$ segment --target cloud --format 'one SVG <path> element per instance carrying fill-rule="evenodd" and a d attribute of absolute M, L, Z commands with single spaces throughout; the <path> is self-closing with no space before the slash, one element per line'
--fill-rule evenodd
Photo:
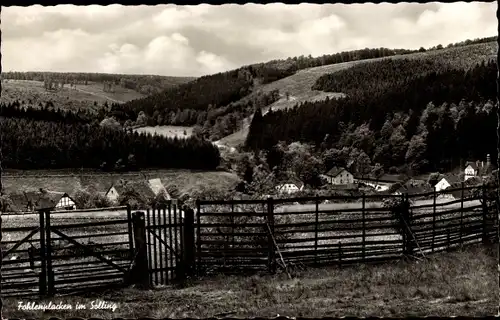
<path fill-rule="evenodd" d="M 36 70 L 156 74 L 179 76 L 197 76 L 228 70 L 242 65 L 299 55 L 319 55 L 369 47 L 412 48 L 427 47 L 474 38 L 496 35 L 497 21 L 495 15 L 496 3 L 459 3 L 399 4 L 318 5 L 314 4 L 286 5 L 277 3 L 265 5 L 254 4 L 213 6 L 209 5 L 185 6 L 168 5 L 156 6 L 82 6 L 63 5 L 48 7 L 39 6 L 2 8 L 2 65 L 4 69 L 21 71 Z"/>

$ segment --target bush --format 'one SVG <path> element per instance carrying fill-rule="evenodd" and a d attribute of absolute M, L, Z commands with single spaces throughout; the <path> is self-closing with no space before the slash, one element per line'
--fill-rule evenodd
<path fill-rule="evenodd" d="M 111 207 L 112 205 L 111 201 L 105 196 L 91 189 L 82 189 L 75 192 L 74 198 L 76 205 L 77 209 L 81 209 L 102 208 Z"/>

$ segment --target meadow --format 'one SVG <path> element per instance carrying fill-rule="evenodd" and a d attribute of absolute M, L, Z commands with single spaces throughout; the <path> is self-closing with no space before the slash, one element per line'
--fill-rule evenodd
<path fill-rule="evenodd" d="M 177 189 L 180 195 L 191 193 L 209 188 L 214 188 L 220 190 L 225 190 L 232 188 L 238 183 L 239 179 L 235 174 L 222 171 L 205 171 L 162 169 L 156 170 L 143 170 L 136 172 L 112 173 L 101 172 L 93 170 L 83 170 L 80 172 L 77 170 L 28 170 L 22 171 L 8 170 L 5 172 L 2 180 L 4 189 L 6 193 L 16 193 L 25 190 L 37 190 L 41 188 L 53 191 L 62 191 L 67 192 L 71 195 L 77 190 L 91 186 L 95 187 L 98 192 L 107 192 L 111 185 L 121 179 L 133 181 L 148 179 L 160 178 L 167 189 L 171 187 Z"/>
<path fill-rule="evenodd" d="M 40 311 L 20 311 L 17 307 L 19 299 L 3 298 L 3 315 L 9 318 L 41 318 L 60 317 L 103 318 L 107 319 L 145 317 L 154 318 L 269 317 L 283 316 L 311 318 L 353 316 L 359 317 L 374 316 L 384 317 L 427 316 L 456 316 L 481 317 L 495 315 L 497 306 L 498 277 L 496 267 L 499 253 L 495 246 L 473 245 L 457 251 L 432 255 L 421 261 L 400 260 L 377 265 L 359 265 L 341 268 L 337 267 L 311 268 L 292 271 L 292 279 L 287 278 L 286 274 L 243 276 L 239 275 L 229 276 L 222 275 L 207 279 L 194 280 L 185 287 L 163 286 L 147 290 L 128 288 L 70 297 L 61 297 L 40 300 L 44 302 L 82 303 L 90 306 L 91 301 L 99 300 L 118 304 L 114 313 L 109 310 L 87 310 L 48 311 L 42 315 Z"/>
<path fill-rule="evenodd" d="M 141 98 L 143 95 L 135 91 L 116 86 L 114 93 L 103 91 L 103 84 L 90 82 L 86 85 L 77 85 L 76 90 L 71 88 L 67 85 L 57 91 L 46 91 L 42 81 L 20 80 L 10 80 L 2 80 L 2 93 L 0 102 L 8 102 L 17 100 L 20 102 L 30 103 L 29 104 L 37 107 L 40 102 L 43 106 L 47 102 L 52 101 L 55 107 L 59 107 L 64 106 L 64 109 L 71 110 L 85 109 L 92 108 L 96 110 L 101 107 L 104 103 L 122 103 L 131 100 Z M 94 106 L 95 101 L 99 106 Z"/>

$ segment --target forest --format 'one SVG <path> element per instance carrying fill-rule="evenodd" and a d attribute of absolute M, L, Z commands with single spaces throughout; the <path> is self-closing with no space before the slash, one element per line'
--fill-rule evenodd
<path fill-rule="evenodd" d="M 192 138 L 185 139 L 169 138 L 129 132 L 95 124 L 73 123 L 66 123 L 54 121 L 45 121 L 13 117 L 3 119 L 0 134 L 2 138 L 2 164 L 5 168 L 18 169 L 98 168 L 105 170 L 136 170 L 142 168 L 178 168 L 208 170 L 214 170 L 220 163 L 220 156 L 218 148 L 208 141 Z"/>
<path fill-rule="evenodd" d="M 61 109 L 63 108 L 55 109 L 53 102 L 48 102 L 43 105 L 40 103 L 37 108 L 29 105 L 23 107 L 19 100 L 7 103 L 0 103 L 0 117 L 13 118 L 21 118 L 35 120 L 39 120 L 61 122 L 70 124 L 75 123 L 86 123 L 97 122 L 104 119 L 96 118 L 95 114 L 84 109 L 81 109 L 77 111 L 72 111 Z"/>
<path fill-rule="evenodd" d="M 245 147 L 252 150 L 270 150 L 281 141 L 289 143 L 295 141 L 314 143 L 322 151 L 334 149 L 355 148 L 363 152 L 372 164 L 378 164 L 385 168 L 397 167 L 402 171 L 410 170 L 414 173 L 425 171 L 449 170 L 457 166 L 465 159 L 484 159 L 487 153 L 492 154 L 492 162 L 496 157 L 496 116 L 494 111 L 496 96 L 496 81 L 497 67 L 495 61 L 483 62 L 469 69 L 457 69 L 445 64 L 431 61 L 425 62 L 416 60 L 396 59 L 363 64 L 319 78 L 313 87 L 318 90 L 347 93 L 346 98 L 304 103 L 290 110 L 269 112 L 263 117 L 259 110 L 255 113 Z M 344 160 L 336 165 L 346 165 Z"/>

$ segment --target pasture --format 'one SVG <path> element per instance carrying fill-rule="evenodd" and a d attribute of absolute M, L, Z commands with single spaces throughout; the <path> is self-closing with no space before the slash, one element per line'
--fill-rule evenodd
<path fill-rule="evenodd" d="M 152 126 L 141 127 L 134 129 L 135 132 L 151 134 L 152 135 L 157 135 L 172 138 L 176 137 L 180 139 L 181 138 L 188 138 L 192 135 L 193 127 L 179 126 L 172 126 L 168 125 L 166 126 L 158 126 L 150 127 Z"/>
<path fill-rule="evenodd" d="M 156 170 L 143 170 L 136 172 L 114 173 L 109 173 L 92 170 L 28 170 L 24 171 L 6 170 L 2 178 L 3 186 L 6 193 L 13 193 L 32 190 L 37 190 L 41 188 L 53 191 L 63 191 L 71 194 L 80 189 L 90 187 L 95 187 L 98 192 L 106 192 L 114 182 L 120 179 L 134 181 L 140 180 L 145 178 L 149 179 L 160 178 L 167 189 L 171 187 L 177 189 L 180 194 L 190 194 L 197 191 L 209 189 L 226 190 L 233 187 L 238 183 L 239 179 L 235 174 L 221 171 L 202 171 L 166 169 L 160 169 Z"/>
<path fill-rule="evenodd" d="M 20 80 L 2 80 L 2 94 L 0 98 L 1 102 L 19 101 L 37 107 L 40 102 L 43 106 L 47 102 L 52 101 L 56 108 L 63 108 L 67 110 L 77 110 L 82 108 L 98 110 L 105 102 L 112 103 L 122 103 L 131 100 L 143 97 L 144 95 L 129 89 L 122 88 L 117 86 L 114 93 L 104 92 L 102 83 L 93 83 L 91 82 L 87 85 L 77 85 L 76 90 L 71 88 L 68 84 L 56 91 L 46 91 L 42 81 Z M 94 102 L 97 102 L 98 107 L 94 106 Z"/>

